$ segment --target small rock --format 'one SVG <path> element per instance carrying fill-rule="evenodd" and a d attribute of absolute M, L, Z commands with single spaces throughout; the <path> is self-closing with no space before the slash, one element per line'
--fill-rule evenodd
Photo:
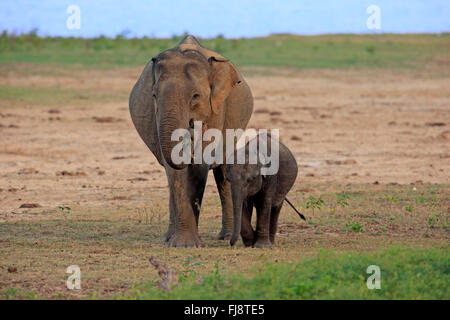
<path fill-rule="evenodd" d="M 429 122 L 424 124 L 427 126 L 433 127 L 438 126 L 443 126 L 447 125 L 443 122 Z"/>
<path fill-rule="evenodd" d="M 60 171 L 55 174 L 58 176 L 86 176 L 86 173 L 85 173 L 81 171 L 70 172 L 66 170 L 62 170 L 64 171 Z"/>
<path fill-rule="evenodd" d="M 12 266 L 11 266 L 9 267 L 8 268 L 8 272 L 11 273 L 17 273 L 17 268 Z"/>
<path fill-rule="evenodd" d="M 126 179 L 131 182 L 140 181 L 148 181 L 148 179 L 140 177 L 135 177 L 137 178 Z"/>
<path fill-rule="evenodd" d="M 39 208 L 42 206 L 36 203 L 25 203 L 23 204 L 18 208 Z"/>

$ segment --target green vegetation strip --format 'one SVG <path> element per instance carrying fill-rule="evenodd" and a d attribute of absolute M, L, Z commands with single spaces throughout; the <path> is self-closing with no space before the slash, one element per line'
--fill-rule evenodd
<path fill-rule="evenodd" d="M 302 68 L 423 68 L 430 62 L 449 61 L 450 37 L 448 32 L 442 34 L 394 34 L 360 35 L 345 34 L 312 36 L 278 35 L 256 38 L 227 39 L 221 36 L 207 39 L 199 39 L 203 45 L 228 57 L 237 65 L 270 66 L 284 66 Z M 159 39 L 146 37 L 129 39 L 122 36 L 114 38 L 99 37 L 87 39 L 82 38 L 40 37 L 33 33 L 18 36 L 3 32 L 0 36 L 0 65 L 16 62 L 51 64 L 81 65 L 85 67 L 98 69 L 122 66 L 143 66 L 152 56 L 177 44 L 184 36 L 176 36 L 166 39 Z"/>
<path fill-rule="evenodd" d="M 296 263 L 279 262 L 266 262 L 254 269 L 252 275 L 228 274 L 216 262 L 216 268 L 199 281 L 195 271 L 195 262 L 184 266 L 184 270 L 179 273 L 179 283 L 172 285 L 171 291 L 162 290 L 152 283 L 134 288 L 116 298 L 135 299 L 450 299 L 450 256 L 448 248 L 442 249 L 392 247 L 375 252 L 363 253 L 344 252 L 340 253 L 322 250 L 315 257 L 305 258 Z M 366 272 L 369 265 L 379 266 L 381 273 L 381 288 L 369 290 L 367 286 L 367 279 L 372 275 Z"/>
<path fill-rule="evenodd" d="M 44 87 L 16 86 L 5 85 L 0 87 L 0 100 L 24 103 L 29 105 L 46 106 L 57 106 L 59 107 L 67 105 L 85 105 L 88 103 L 104 103 L 127 100 L 128 95 L 128 91 L 122 90 L 94 89 L 66 89 L 58 87 Z M 12 103 L 5 103 L 0 107 L 10 107 Z"/>

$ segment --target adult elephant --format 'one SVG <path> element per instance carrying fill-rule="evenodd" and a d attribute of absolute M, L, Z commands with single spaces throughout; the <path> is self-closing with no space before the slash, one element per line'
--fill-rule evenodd
<path fill-rule="evenodd" d="M 213 51 L 203 47 L 193 36 L 187 36 L 176 47 L 162 52 L 147 63 L 140 77 L 131 92 L 129 103 L 132 120 L 140 136 L 166 171 L 170 193 L 170 221 L 168 230 L 164 237 L 171 247 L 201 246 L 198 234 L 198 222 L 201 203 L 209 169 L 213 169 L 214 175 L 222 205 L 222 229 L 218 236 L 219 239 L 230 239 L 233 229 L 233 207 L 230 184 L 225 178 L 226 166 L 219 164 L 212 165 L 202 164 L 176 164 L 171 158 L 172 148 L 179 142 L 171 141 L 171 135 L 174 130 L 180 128 L 189 130 L 195 121 L 202 121 L 205 128 L 218 128 L 225 135 L 225 129 L 245 129 L 253 110 L 253 99 L 250 88 L 237 70 L 228 59 Z"/>

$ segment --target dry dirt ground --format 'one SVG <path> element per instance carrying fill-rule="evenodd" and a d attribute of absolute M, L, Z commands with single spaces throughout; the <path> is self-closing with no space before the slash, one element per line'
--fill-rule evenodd
<path fill-rule="evenodd" d="M 243 270 L 263 259 L 295 259 L 323 247 L 341 250 L 372 250 L 388 244 L 420 244 L 439 247 L 448 244 L 447 226 L 450 202 L 450 76 L 446 70 L 309 70 L 242 68 L 255 97 L 255 107 L 249 128 L 279 128 L 282 141 L 293 151 L 300 169 L 291 197 L 313 222 L 303 224 L 286 206 L 283 210 L 278 244 L 273 248 L 265 251 L 240 247 L 231 250 L 226 243 L 213 239 L 220 228 L 221 211 L 213 177 L 209 177 L 200 220 L 200 231 L 205 247 L 201 249 L 168 249 L 161 239 L 168 221 L 168 189 L 164 171 L 140 139 L 131 121 L 128 110 L 128 94 L 143 68 L 123 68 L 99 71 L 80 71 L 51 68 L 33 71 L 34 66 L 18 65 L 14 70 L 0 75 L 0 85 L 18 91 L 18 97 L 0 98 L 0 293 L 7 297 L 22 297 L 20 289 L 42 297 L 108 297 L 139 283 L 156 279 L 148 260 L 153 255 L 176 268 L 181 268 L 193 257 L 202 261 L 200 272 L 210 270 L 218 259 L 233 272 L 242 259 L 249 262 Z M 333 202 L 334 192 L 353 191 L 355 207 L 334 209 L 329 205 L 313 212 L 304 208 L 309 195 L 323 196 L 327 204 Z M 420 205 L 407 217 L 403 209 L 413 198 L 414 190 L 439 202 L 433 210 L 442 223 L 431 232 L 427 232 L 428 209 Z M 70 291 L 65 288 L 65 268 L 72 264 L 80 265 L 84 276 L 83 291 Z M 359 217 L 365 232 L 350 232 L 344 227 Z M 71 207 L 69 214 L 59 208 L 62 204 Z M 397 193 L 402 206 L 393 199 Z M 21 208 L 25 203 L 37 208 Z M 395 217 L 399 224 L 390 225 Z M 378 202 L 370 197 L 377 194 Z"/>

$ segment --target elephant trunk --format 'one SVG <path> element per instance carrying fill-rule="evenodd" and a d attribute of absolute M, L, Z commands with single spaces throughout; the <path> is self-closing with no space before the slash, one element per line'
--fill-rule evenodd
<path fill-rule="evenodd" d="M 230 245 L 232 246 L 236 243 L 239 238 L 241 231 L 242 211 L 243 205 L 243 201 L 241 192 L 236 187 L 232 185 L 231 187 L 232 191 L 233 211 L 233 220 L 234 224 L 233 228 L 233 232 L 232 236 L 230 240 Z"/>
<path fill-rule="evenodd" d="M 184 127 L 179 119 L 179 115 L 177 113 L 177 108 L 173 107 L 171 108 L 166 108 L 165 111 L 161 117 L 159 123 L 159 129 L 158 133 L 161 150 L 163 156 L 165 160 L 172 168 L 177 169 L 181 169 L 185 168 L 189 164 L 185 163 L 175 163 L 172 157 L 172 150 L 177 144 L 182 142 L 176 141 L 171 141 L 172 133 L 177 129 L 185 128 Z"/>

